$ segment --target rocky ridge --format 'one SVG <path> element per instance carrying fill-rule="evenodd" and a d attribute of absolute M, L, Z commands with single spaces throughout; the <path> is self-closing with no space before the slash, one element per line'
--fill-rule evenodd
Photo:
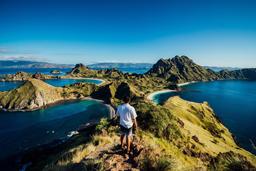
<path fill-rule="evenodd" d="M 186 56 L 176 56 L 173 58 L 165 59 L 161 59 L 155 64 L 153 66 L 146 74 L 152 76 L 160 77 L 166 79 L 171 82 L 178 83 L 188 82 L 193 81 L 206 81 L 217 80 L 238 79 L 244 79 L 255 80 L 256 78 L 256 69 L 254 68 L 243 69 L 237 70 L 227 71 L 229 70 L 223 70 L 219 72 L 214 72 L 213 70 L 209 69 L 206 68 L 195 63 L 189 58 Z"/>
<path fill-rule="evenodd" d="M 41 80 L 33 78 L 29 78 L 24 84 L 17 88 L 9 91 L 0 92 L 0 108 L 4 110 L 13 111 L 25 111 L 36 110 L 61 101 L 68 100 L 77 99 L 81 99 L 88 96 L 96 89 L 96 85 L 92 84 L 81 83 L 63 87 L 55 87 L 48 84 Z"/>
<path fill-rule="evenodd" d="M 193 81 L 204 81 L 215 80 L 219 78 L 217 73 L 209 69 L 207 69 L 199 65 L 195 64 L 192 60 L 185 56 L 175 56 L 174 58 L 170 59 L 160 59 L 155 65 L 154 63 L 153 67 L 145 74 L 153 76 L 162 77 L 170 81 L 171 82 L 177 83 Z"/>

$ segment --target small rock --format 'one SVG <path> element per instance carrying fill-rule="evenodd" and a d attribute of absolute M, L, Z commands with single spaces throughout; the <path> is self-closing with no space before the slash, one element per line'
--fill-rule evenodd
<path fill-rule="evenodd" d="M 192 138 L 195 142 L 200 143 L 198 137 L 194 135 L 193 137 L 192 135 Z"/>

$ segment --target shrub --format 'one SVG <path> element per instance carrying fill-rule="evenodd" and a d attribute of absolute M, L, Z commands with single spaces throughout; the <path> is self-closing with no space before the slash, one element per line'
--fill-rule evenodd
<path fill-rule="evenodd" d="M 102 118 L 98 124 L 97 124 L 96 128 L 96 132 L 100 132 L 104 129 L 107 129 L 109 125 L 108 119 L 106 118 Z"/>
<path fill-rule="evenodd" d="M 103 165 L 102 161 L 93 159 L 88 159 L 84 161 L 83 160 L 83 164 L 84 164 L 86 168 L 85 170 L 90 171 L 103 171 Z"/>
<path fill-rule="evenodd" d="M 221 136 L 222 130 L 219 129 L 216 124 L 215 124 L 211 122 L 206 121 L 204 122 L 205 124 L 205 129 L 207 129 L 212 135 L 216 137 L 221 138 Z"/>
<path fill-rule="evenodd" d="M 140 165 L 140 169 L 144 171 L 168 171 L 172 169 L 174 164 L 170 156 L 162 156 L 158 157 L 158 155 L 150 154 L 152 155 L 148 154 L 150 155 L 146 155 L 144 159 L 142 160 Z"/>
<path fill-rule="evenodd" d="M 150 103 L 144 102 L 145 101 L 140 101 L 135 104 L 135 105 L 138 115 L 138 119 L 139 125 L 142 129 L 146 130 L 154 134 L 155 136 L 169 140 L 176 139 L 181 136 L 181 133 L 177 125 L 176 126 L 176 121 L 174 117 L 169 110 L 165 108 L 160 106 L 156 106 Z"/>

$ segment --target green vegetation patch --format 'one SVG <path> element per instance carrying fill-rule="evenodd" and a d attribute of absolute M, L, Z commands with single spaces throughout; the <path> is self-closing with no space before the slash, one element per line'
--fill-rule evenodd
<path fill-rule="evenodd" d="M 138 115 L 138 121 L 140 125 L 141 128 L 148 131 L 152 133 L 156 136 L 162 138 L 164 138 L 171 141 L 180 137 L 182 137 L 181 133 L 176 123 L 177 123 L 176 119 L 175 118 L 168 109 L 165 108 L 160 106 L 157 106 L 153 104 L 143 101 L 139 101 L 135 107 L 137 111 Z"/>

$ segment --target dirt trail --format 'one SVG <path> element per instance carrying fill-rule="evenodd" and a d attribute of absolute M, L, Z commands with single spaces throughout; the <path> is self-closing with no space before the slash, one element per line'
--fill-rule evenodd
<path fill-rule="evenodd" d="M 96 149 L 80 162 L 86 162 L 87 160 L 91 160 L 100 159 L 102 162 L 104 166 L 104 170 L 114 171 L 125 170 L 132 170 L 134 171 L 139 170 L 138 167 L 138 158 L 144 148 L 141 144 L 142 142 L 134 136 L 133 141 L 131 148 L 131 152 L 132 153 L 128 154 L 122 149 L 121 150 L 120 142 L 116 138 L 114 142 L 114 143 L 101 146 Z"/>

